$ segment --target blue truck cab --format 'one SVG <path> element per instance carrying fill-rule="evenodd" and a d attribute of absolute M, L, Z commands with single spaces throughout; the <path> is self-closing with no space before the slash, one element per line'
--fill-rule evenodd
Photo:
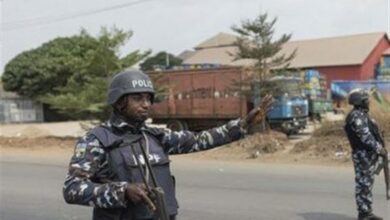
<path fill-rule="evenodd" d="M 283 132 L 289 135 L 298 133 L 300 130 L 305 128 L 307 124 L 308 112 L 308 99 L 301 97 L 287 97 L 281 96 L 279 97 L 275 97 L 275 101 L 267 115 L 268 122 L 273 129 L 279 129 Z"/>
<path fill-rule="evenodd" d="M 309 108 L 308 101 L 304 96 L 301 89 L 300 85 L 302 81 L 297 77 L 286 77 L 274 77 L 269 80 L 274 85 L 279 85 L 277 89 L 274 90 L 273 94 L 275 101 L 271 107 L 267 114 L 267 121 L 269 125 L 272 129 L 279 130 L 289 135 L 298 133 L 300 130 L 305 128 L 307 124 L 308 114 L 309 114 L 308 109 Z M 260 97 L 259 92 L 255 92 L 254 105 L 257 106 L 261 101 Z"/>

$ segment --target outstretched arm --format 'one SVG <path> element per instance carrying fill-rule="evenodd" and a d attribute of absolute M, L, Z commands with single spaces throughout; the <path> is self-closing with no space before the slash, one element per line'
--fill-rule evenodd
<path fill-rule="evenodd" d="M 239 139 L 244 136 L 245 132 L 241 126 L 241 120 L 233 120 L 222 126 L 199 132 L 192 132 L 187 130 L 183 131 L 173 131 L 168 129 L 164 131 L 164 134 L 161 141 L 165 149 L 165 151 L 171 154 L 178 154 L 187 153 L 205 150 L 213 148 L 221 145 L 226 144 Z"/>

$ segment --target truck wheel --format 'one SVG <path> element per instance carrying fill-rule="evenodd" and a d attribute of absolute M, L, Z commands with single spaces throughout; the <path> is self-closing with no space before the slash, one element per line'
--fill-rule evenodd
<path fill-rule="evenodd" d="M 319 122 L 323 121 L 322 120 L 322 118 L 321 114 L 317 114 L 316 116 L 316 120 Z"/>
<path fill-rule="evenodd" d="M 177 120 L 171 120 L 173 121 L 168 121 L 167 123 L 167 127 L 172 130 L 175 131 L 187 130 L 188 128 L 188 126 L 186 122 L 185 121 Z"/>

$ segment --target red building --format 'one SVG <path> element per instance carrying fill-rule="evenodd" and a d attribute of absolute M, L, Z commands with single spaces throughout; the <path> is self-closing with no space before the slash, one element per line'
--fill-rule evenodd
<path fill-rule="evenodd" d="M 295 41 L 290 41 L 283 46 L 281 53 L 288 54 L 297 49 L 296 57 L 290 63 L 290 68 L 301 69 L 306 69 L 313 68 L 318 70 L 326 77 L 328 87 L 331 81 L 336 80 L 364 80 L 373 79 L 375 66 L 380 63 L 381 58 L 390 47 L 390 41 L 386 33 L 368 33 L 355 35 L 334 37 Z M 237 49 L 233 44 L 236 38 L 236 36 L 230 34 L 220 33 L 196 46 L 193 55 L 183 61 L 184 64 L 191 65 L 199 65 L 210 64 L 217 65 L 238 66 L 249 65 L 254 61 L 250 60 L 238 60 L 234 61 L 232 56 L 228 54 L 234 53 Z"/>

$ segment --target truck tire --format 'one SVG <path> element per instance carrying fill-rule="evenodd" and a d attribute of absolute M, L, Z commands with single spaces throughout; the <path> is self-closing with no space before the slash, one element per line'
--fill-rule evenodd
<path fill-rule="evenodd" d="M 316 114 L 316 119 L 318 122 L 322 122 L 322 118 L 321 114 L 317 113 L 319 114 Z"/>
<path fill-rule="evenodd" d="M 172 120 L 167 122 L 167 127 L 172 130 L 175 131 L 188 130 L 188 123 L 187 125 L 186 121 L 180 120 Z"/>

